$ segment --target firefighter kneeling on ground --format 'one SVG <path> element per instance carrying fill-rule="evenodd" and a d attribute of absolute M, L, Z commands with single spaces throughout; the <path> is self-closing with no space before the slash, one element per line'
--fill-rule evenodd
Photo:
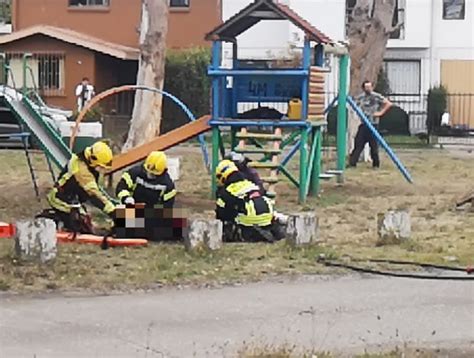
<path fill-rule="evenodd" d="M 106 143 L 99 141 L 88 147 L 78 154 L 73 154 L 71 158 L 61 173 L 54 187 L 49 193 L 47 197 L 49 204 L 53 208 L 55 217 L 64 224 L 64 228 L 75 232 L 92 233 L 92 226 L 86 214 L 83 204 L 88 201 L 112 218 L 115 210 L 115 203 L 113 200 L 98 183 L 99 174 L 111 167 L 113 156 L 112 151 Z"/>
<path fill-rule="evenodd" d="M 216 177 L 218 186 L 216 206 L 216 218 L 224 222 L 224 241 L 248 241 L 253 242 L 260 241 L 273 242 L 282 239 L 284 236 L 281 231 L 278 222 L 275 220 L 273 206 L 270 199 L 263 195 L 257 185 L 246 179 L 239 171 L 235 163 L 230 160 L 223 160 L 218 165 L 216 169 Z"/>
<path fill-rule="evenodd" d="M 143 217 L 143 224 L 133 232 L 128 233 L 129 237 L 135 236 L 139 237 L 144 236 L 149 240 L 156 241 L 180 239 L 183 235 L 184 219 L 179 217 L 179 210 L 173 210 L 175 199 L 177 193 L 175 185 L 168 172 L 167 158 L 164 152 L 160 151 L 153 151 L 147 157 L 144 163 L 134 166 L 123 174 L 116 188 L 116 195 L 124 205 L 136 207 L 135 214 Z"/>
<path fill-rule="evenodd" d="M 139 164 L 124 172 L 116 188 L 116 196 L 120 199 L 123 204 L 128 204 L 133 205 L 136 203 L 141 203 L 148 207 L 152 207 L 156 205 L 163 205 L 164 208 L 173 208 L 176 192 L 175 186 L 167 170 L 167 158 L 164 152 L 158 151 L 153 151 L 147 157 L 143 165 Z"/>

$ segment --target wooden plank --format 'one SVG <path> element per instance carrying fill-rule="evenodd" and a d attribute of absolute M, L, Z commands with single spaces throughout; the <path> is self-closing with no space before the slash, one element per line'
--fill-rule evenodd
<path fill-rule="evenodd" d="M 248 165 L 253 168 L 260 169 L 274 169 L 279 167 L 279 164 L 277 164 L 269 162 L 250 162 Z"/>
<path fill-rule="evenodd" d="M 254 139 L 273 140 L 281 140 L 283 136 L 279 135 L 272 134 L 258 133 L 247 133 L 245 134 L 239 133 L 235 135 L 237 136 L 236 137 L 240 139 L 249 139 L 256 138 Z"/>
<path fill-rule="evenodd" d="M 310 93 L 324 93 L 324 84 L 311 84 L 310 82 Z"/>
<path fill-rule="evenodd" d="M 278 182 L 279 182 L 279 178 L 277 177 L 261 177 L 260 179 L 265 183 L 274 184 Z"/>
<path fill-rule="evenodd" d="M 212 116 L 206 115 L 192 122 L 157 137 L 149 142 L 131 149 L 130 151 L 115 156 L 112 163 L 112 168 L 107 172 L 110 174 L 136 163 L 146 158 L 150 152 L 155 151 L 165 150 L 184 142 L 205 132 L 212 128 L 207 124 Z"/>
<path fill-rule="evenodd" d="M 325 122 L 325 115 L 323 114 L 318 115 L 316 114 L 310 114 L 312 115 L 308 115 L 308 120 L 312 121 L 310 122 L 317 121 Z M 323 125 L 327 124 L 328 123 L 324 123 Z"/>
<path fill-rule="evenodd" d="M 249 147 L 246 147 L 242 148 L 238 148 L 234 150 L 239 153 L 250 154 L 280 154 L 281 150 L 280 149 L 268 148 L 261 148 Z"/>

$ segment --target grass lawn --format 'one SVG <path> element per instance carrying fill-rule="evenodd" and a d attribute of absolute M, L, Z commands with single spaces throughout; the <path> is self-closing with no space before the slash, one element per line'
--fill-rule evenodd
<path fill-rule="evenodd" d="M 343 355 L 328 352 L 308 351 L 301 351 L 298 347 L 285 345 L 281 346 L 267 346 L 248 347 L 243 348 L 239 354 L 239 358 L 330 358 L 347 357 L 347 354 Z M 449 350 L 414 348 L 404 347 L 381 353 L 369 353 L 354 355 L 353 358 L 427 358 L 446 357 L 467 358 L 472 356 L 472 352 L 466 352 L 462 350 L 455 349 Z"/>
<path fill-rule="evenodd" d="M 297 190 L 284 180 L 277 185 L 277 210 L 285 212 L 315 209 L 320 221 L 320 242 L 305 248 L 293 248 L 282 242 L 274 245 L 254 244 L 229 244 L 216 253 L 186 253 L 181 245 L 152 245 L 147 248 L 101 250 L 95 246 L 68 244 L 60 245 L 57 261 L 49 265 L 39 266 L 15 261 L 12 255 L 13 240 L 0 239 L 0 289 L 20 292 L 49 290 L 91 290 L 104 292 L 140 288 L 150 288 L 168 284 L 189 284 L 222 283 L 259 279 L 273 275 L 292 275 L 302 273 L 329 273 L 328 269 L 316 263 L 314 258 L 320 253 L 335 256 L 349 255 L 360 258 L 382 258 L 415 260 L 434 263 L 465 265 L 474 263 L 474 214 L 470 212 L 459 212 L 452 210 L 455 200 L 473 188 L 474 162 L 471 156 L 454 155 L 446 151 L 432 149 L 428 150 L 397 150 L 416 182 L 412 185 L 407 183 L 386 156 L 382 156 L 382 169 L 375 171 L 363 163 L 356 169 L 347 170 L 345 183 L 341 186 L 332 181 L 323 183 L 320 198 L 310 198 L 304 206 L 297 205 Z M 40 204 L 35 197 L 24 155 L 21 151 L 0 151 L 0 161 L 4 164 L 0 179 L 0 221 L 10 221 L 31 217 L 46 205 L 44 199 Z M 181 179 L 177 184 L 180 191 L 179 200 L 197 214 L 213 216 L 214 203 L 209 198 L 210 178 L 203 166 L 199 148 L 184 146 L 174 151 L 182 157 Z M 412 223 L 412 240 L 401 245 L 377 246 L 376 215 L 394 208 L 404 208 L 410 210 Z M 48 172 L 39 172 L 39 181 L 43 197 L 52 183 Z M 35 157 L 35 167 L 45 169 L 46 165 L 42 154 Z"/>

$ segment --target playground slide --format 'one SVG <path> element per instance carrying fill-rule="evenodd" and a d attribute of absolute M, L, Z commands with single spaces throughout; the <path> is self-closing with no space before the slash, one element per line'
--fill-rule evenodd
<path fill-rule="evenodd" d="M 195 137 L 211 129 L 208 123 L 211 117 L 212 116 L 207 115 L 178 128 L 157 137 L 151 141 L 142 145 L 133 148 L 129 151 L 118 155 L 114 157 L 111 168 L 108 173 L 111 174 L 115 172 L 145 159 L 148 154 L 152 151 L 161 150 L 165 150 L 175 146 Z"/>
<path fill-rule="evenodd" d="M 45 121 L 43 117 L 33 106 L 27 98 L 18 99 L 5 95 L 4 96 L 7 105 L 21 123 L 25 125 L 39 143 L 41 148 L 55 164 L 57 167 L 62 168 L 66 165 L 71 155 L 71 152 L 58 133 Z"/>

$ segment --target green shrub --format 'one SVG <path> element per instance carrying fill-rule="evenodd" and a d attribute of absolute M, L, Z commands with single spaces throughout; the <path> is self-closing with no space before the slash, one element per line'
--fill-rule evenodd
<path fill-rule="evenodd" d="M 102 121 L 103 111 L 103 109 L 98 105 L 96 105 L 87 111 L 83 119 L 83 122 L 95 122 Z M 69 118 L 69 120 L 75 121 L 79 113 L 76 108 L 73 112 L 72 117 Z"/>
<path fill-rule="evenodd" d="M 179 98 L 183 103 L 187 105 L 196 118 L 209 113 L 210 111 L 210 95 L 211 83 L 210 79 L 207 75 L 207 69 L 211 61 L 211 53 L 209 49 L 205 48 L 194 48 L 182 50 L 170 50 L 167 52 L 165 72 L 164 90 Z M 180 126 L 189 122 L 188 118 L 184 111 L 175 103 L 171 100 L 165 98 L 163 104 L 163 120 L 161 129 L 163 133 Z"/>
<path fill-rule="evenodd" d="M 433 131 L 440 127 L 441 120 L 442 114 L 446 111 L 447 107 L 447 91 L 445 87 L 441 86 L 437 86 L 430 89 L 428 93 L 428 117 L 427 119 L 428 133 L 433 133 Z"/>
<path fill-rule="evenodd" d="M 380 119 L 379 131 L 383 134 L 398 135 L 409 135 L 409 116 L 404 110 L 399 107 L 395 105 L 389 109 Z"/>

